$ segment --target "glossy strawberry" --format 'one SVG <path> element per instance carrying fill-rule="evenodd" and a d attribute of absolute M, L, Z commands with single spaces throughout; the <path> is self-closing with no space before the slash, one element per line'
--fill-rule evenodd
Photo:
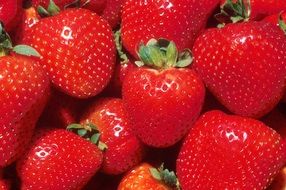
<path fill-rule="evenodd" d="M 92 11 L 98 14 L 102 13 L 106 5 L 106 0 L 53 0 L 56 5 L 62 10 L 63 10 L 67 7 L 80 7 L 91 10 Z M 40 6 L 46 8 L 49 6 L 50 0 L 32 0 L 32 6 L 36 7 L 37 8 Z"/>
<path fill-rule="evenodd" d="M 102 153 L 97 147 L 97 146 L 86 140 L 72 133 L 62 129 L 55 129 L 43 130 L 39 129 L 34 137 L 29 151 L 18 161 L 17 166 L 18 174 L 22 181 L 21 190 L 46 190 L 51 189 L 58 190 L 67 189 L 71 190 L 81 189 L 94 174 L 99 170 L 102 160 Z"/>
<path fill-rule="evenodd" d="M 173 190 L 177 189 L 178 185 L 176 177 L 174 173 L 169 171 L 169 170 L 161 168 L 157 169 L 153 168 L 150 164 L 146 163 L 143 163 L 138 166 L 134 168 L 124 176 L 119 185 L 118 190 L 160 190 Z"/>
<path fill-rule="evenodd" d="M 195 125 L 190 131 L 184 142 L 177 160 L 177 173 L 181 186 L 183 190 L 207 189 L 255 189 L 260 190 L 264 189 L 268 186 L 275 175 L 285 163 L 286 159 L 285 145 L 280 135 L 266 125 L 259 121 L 249 118 L 231 115 L 227 115 L 219 111 L 212 111 L 206 113 L 197 121 Z"/>
<path fill-rule="evenodd" d="M 204 28 L 208 18 L 219 2 L 219 0 L 202 0 L 198 1 L 188 0 L 174 0 L 170 1 L 162 0 L 153 1 L 149 0 L 145 1 L 131 0 L 126 0 L 122 9 L 122 35 L 123 43 L 127 50 L 135 57 L 137 56 L 136 52 L 137 48 L 141 42 L 146 43 L 152 38 L 158 39 L 159 38 L 163 38 L 174 41 L 180 51 L 186 48 L 191 48 L 195 39 L 201 30 Z"/>
<path fill-rule="evenodd" d="M 204 86 L 201 80 L 196 73 L 192 70 L 184 67 L 190 64 L 192 60 L 188 51 L 179 54 L 174 43 L 162 39 L 160 40 L 151 40 L 146 46 L 142 45 L 139 50 L 142 61 L 136 63 L 141 66 L 126 75 L 123 85 L 123 98 L 127 112 L 133 124 L 133 129 L 136 134 L 145 144 L 156 147 L 167 147 L 172 145 L 179 141 L 185 135 L 199 115 L 203 103 L 205 92 Z M 164 51 L 164 46 L 167 46 Z"/>
<path fill-rule="evenodd" d="M 129 170 L 129 169 L 141 162 L 143 155 L 143 146 L 141 143 L 133 133 L 131 124 L 127 116 L 123 107 L 123 103 L 121 99 L 111 98 L 103 98 L 105 99 L 100 99 L 93 103 L 85 113 L 81 120 L 81 124 L 84 125 L 91 123 L 97 127 L 101 135 L 99 140 L 106 144 L 108 148 L 104 153 L 104 158 L 102 166 L 102 172 L 109 174 L 119 174 Z"/>
<path fill-rule="evenodd" d="M 124 1 L 125 0 L 106 0 L 106 5 L 104 9 L 104 10 L 101 15 L 104 19 L 108 21 L 112 28 L 116 28 L 120 23 L 121 19 L 121 7 Z"/>
<path fill-rule="evenodd" d="M 74 97 L 85 98 L 94 96 L 101 92 L 108 83 L 111 77 L 115 63 L 115 46 L 111 29 L 106 22 L 94 13 L 84 9 L 68 9 L 55 16 L 42 19 L 26 34 L 23 40 L 23 43 L 28 44 L 37 49 L 42 54 L 41 63 L 47 72 L 51 80 L 55 86 L 64 92 Z"/>
<path fill-rule="evenodd" d="M 220 29 L 210 29 L 203 33 L 196 41 L 193 50 L 195 61 L 193 67 L 202 78 L 209 89 L 218 99 L 221 103 L 234 113 L 243 116 L 260 117 L 271 111 L 280 100 L 282 95 L 285 84 L 286 68 L 286 41 L 283 32 L 277 27 L 271 24 L 264 22 L 250 22 L 246 23 L 229 24 Z"/>
<path fill-rule="evenodd" d="M 284 10 L 286 10 L 286 5 L 284 0 L 250 0 L 251 9 L 252 9 L 250 16 L 250 19 L 253 20 L 260 20 L 269 15 L 276 14 Z M 227 1 L 232 1 L 232 0 L 221 0 L 221 5 L 222 5 Z M 239 1 L 243 1 L 241 0 L 233 0 L 234 1 L 232 2 Z M 245 0 L 246 3 L 247 0 Z"/>

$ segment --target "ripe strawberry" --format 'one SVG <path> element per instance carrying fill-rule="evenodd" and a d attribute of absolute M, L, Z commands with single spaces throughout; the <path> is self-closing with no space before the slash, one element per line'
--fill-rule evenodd
<path fill-rule="evenodd" d="M 193 50 L 195 61 L 193 67 L 202 78 L 209 89 L 218 99 L 221 103 L 234 113 L 243 116 L 260 117 L 272 110 L 282 97 L 282 93 L 285 85 L 286 67 L 286 41 L 283 32 L 277 27 L 271 24 L 263 22 L 250 22 L 244 23 L 229 24 L 220 29 L 209 29 L 196 40 Z"/>
<path fill-rule="evenodd" d="M 125 175 L 119 185 L 118 190 L 160 190 L 170 190 L 179 189 L 178 186 L 178 182 L 174 172 L 170 172 L 170 171 L 161 167 L 158 169 L 153 168 L 152 166 L 147 163 L 143 163 L 133 169 Z"/>
<path fill-rule="evenodd" d="M 250 19 L 253 20 L 260 20 L 269 15 L 276 14 L 284 10 L 286 10 L 286 5 L 285 0 L 250 0 L 250 4 L 251 6 L 252 11 L 250 15 Z M 221 5 L 228 1 L 230 2 L 233 1 L 233 2 L 238 1 L 243 1 L 241 0 L 221 0 Z M 249 1 L 249 0 L 242 0 L 245 1 Z"/>
<path fill-rule="evenodd" d="M 102 153 L 97 147 L 97 146 L 86 140 L 72 133 L 62 129 L 55 129 L 43 130 L 39 129 L 34 137 L 29 151 L 18 161 L 17 166 L 18 174 L 22 182 L 21 190 L 46 190 L 50 189 L 59 190 L 67 189 L 72 190 L 81 189 L 87 182 L 99 169 L 102 162 Z"/>
<path fill-rule="evenodd" d="M 263 21 L 269 22 L 275 24 L 279 26 L 279 20 L 281 16 L 282 20 L 282 21 L 286 23 L 286 12 L 282 12 L 284 13 L 271 15 L 269 16 L 264 18 Z M 286 31 L 286 28 L 285 29 Z"/>
<path fill-rule="evenodd" d="M 101 15 L 104 19 L 108 21 L 108 22 L 111 26 L 113 29 L 117 27 L 120 23 L 121 15 L 121 7 L 124 1 L 125 0 L 106 0 L 106 5 L 104 10 Z"/>
<path fill-rule="evenodd" d="M 23 11 L 21 6 L 22 4 L 22 0 L 0 0 L 0 19 L 3 23 L 6 29 L 6 30 L 10 32 L 18 23 L 19 19 L 20 16 L 21 18 L 22 11 Z"/>
<path fill-rule="evenodd" d="M 10 188 L 10 182 L 9 181 L 4 179 L 0 179 L 0 190 L 9 190 Z"/>
<path fill-rule="evenodd" d="M 56 5 L 62 10 L 66 8 L 67 7 L 80 7 L 91 10 L 92 11 L 98 14 L 102 13 L 106 5 L 106 0 L 53 0 Z M 49 6 L 50 0 L 32 0 L 32 6 L 36 7 L 37 9 L 40 5 L 41 6 L 45 8 Z"/>
<path fill-rule="evenodd" d="M 102 166 L 102 172 L 109 174 L 119 174 L 129 170 L 129 169 L 141 162 L 143 155 L 143 147 L 141 143 L 133 133 L 129 119 L 126 114 L 123 107 L 123 103 L 121 99 L 111 98 L 105 98 L 97 101 L 92 104 L 88 110 L 84 114 L 81 120 L 81 124 L 84 125 L 91 123 L 96 126 L 99 131 L 101 135 L 100 140 L 107 145 L 107 149 L 104 153 L 104 158 Z"/>
<path fill-rule="evenodd" d="M 1 34 L 0 44 L 1 48 L 0 53 L 0 63 L 1 67 L 0 72 L 0 95 L 1 93 L 0 102 L 1 107 L 0 114 L 0 142 L 1 146 L 0 151 L 0 168 L 2 168 L 14 161 L 22 154 L 29 142 L 32 135 L 35 124 L 43 109 L 47 100 L 49 92 L 49 82 L 45 73 L 38 63 L 37 59 L 15 53 L 16 52 L 28 55 L 37 55 L 37 52 L 22 45 L 20 46 L 16 46 L 12 49 L 10 38 L 0 24 L 0 36 Z"/>
<path fill-rule="evenodd" d="M 177 160 L 177 174 L 183 190 L 206 189 L 254 189 L 261 190 L 267 187 L 275 175 L 285 163 L 286 159 L 285 145 L 280 135 L 270 128 L 265 125 L 261 122 L 253 119 L 237 116 L 225 114 L 219 111 L 212 111 L 206 113 L 197 121 L 195 125 L 190 131 L 184 142 Z"/>
<path fill-rule="evenodd" d="M 186 48 L 191 48 L 195 39 L 199 33 L 205 26 L 208 18 L 214 9 L 218 4 L 220 0 L 202 0 L 198 1 L 190 0 L 177 0 L 167 1 L 163 0 L 151 1 L 146 1 L 142 2 L 137 0 L 128 0 L 123 4 L 122 15 L 122 34 L 123 44 L 130 53 L 135 57 L 137 56 L 136 51 L 138 46 L 141 42 L 146 43 L 152 38 L 158 39 L 161 38 L 165 38 L 174 41 L 180 51 Z"/>
<path fill-rule="evenodd" d="M 155 147 L 167 147 L 172 145 L 179 141 L 185 135 L 199 115 L 204 100 L 205 90 L 203 83 L 196 73 L 190 69 L 184 68 L 193 61 L 188 50 L 179 54 L 174 43 L 162 39 L 158 41 L 152 39 L 146 46 L 142 45 L 139 50 L 139 55 L 143 63 L 136 63 L 142 66 L 144 63 L 147 67 L 136 68 L 126 76 L 123 85 L 123 98 L 127 112 L 133 124 L 134 133 L 146 144 Z"/>
<path fill-rule="evenodd" d="M 23 43 L 28 44 L 37 49 L 42 54 L 41 62 L 54 85 L 64 92 L 72 96 L 80 98 L 87 98 L 96 95 L 101 92 L 108 83 L 112 75 L 115 62 L 115 48 L 112 31 L 106 22 L 94 13 L 84 9 L 68 9 L 55 16 L 42 19 L 24 36 Z"/>

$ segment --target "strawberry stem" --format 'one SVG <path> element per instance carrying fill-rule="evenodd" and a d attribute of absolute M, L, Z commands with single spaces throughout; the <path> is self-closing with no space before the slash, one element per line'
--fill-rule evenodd
<path fill-rule="evenodd" d="M 142 42 L 139 46 L 138 55 L 141 60 L 142 61 L 136 61 L 135 64 L 140 67 L 144 66 L 144 65 L 157 69 L 164 69 L 174 67 L 179 68 L 183 68 L 188 66 L 192 63 L 193 59 L 192 54 L 190 50 L 186 49 L 180 53 L 179 53 L 177 48 L 174 42 L 173 41 L 169 41 L 165 39 L 158 39 L 160 40 L 151 39 L 145 46 Z"/>
<path fill-rule="evenodd" d="M 126 54 L 124 53 L 122 44 L 121 33 L 121 29 L 120 29 L 114 33 L 116 48 L 119 56 L 121 60 L 121 64 L 125 64 L 129 62 L 129 60 Z"/>

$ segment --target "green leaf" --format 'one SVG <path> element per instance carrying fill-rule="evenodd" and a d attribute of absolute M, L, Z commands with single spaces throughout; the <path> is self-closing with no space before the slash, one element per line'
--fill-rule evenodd
<path fill-rule="evenodd" d="M 104 143 L 100 141 L 99 140 L 98 147 L 101 151 L 106 151 L 108 148 L 108 146 Z"/>
<path fill-rule="evenodd" d="M 147 55 L 151 58 L 152 62 L 152 66 L 153 65 L 159 68 L 162 68 L 164 64 L 164 58 L 163 54 L 160 49 L 159 47 L 152 45 L 151 45 L 146 48 L 150 49 L 148 51 L 149 55 Z"/>
<path fill-rule="evenodd" d="M 135 66 L 136 64 L 139 68 L 140 67 L 144 66 L 144 63 L 141 61 L 135 61 Z"/>
<path fill-rule="evenodd" d="M 279 16 L 278 22 L 280 27 L 284 32 L 286 35 L 286 23 L 284 21 L 282 17 L 282 13 L 280 13 Z"/>
<path fill-rule="evenodd" d="M 176 64 L 178 57 L 178 50 L 174 42 L 171 41 L 168 46 L 166 50 L 166 58 L 167 62 L 166 64 L 170 67 L 174 67 Z"/>
<path fill-rule="evenodd" d="M 79 129 L 77 132 L 79 136 L 83 137 L 84 136 L 87 134 L 87 130 L 85 129 Z"/>
<path fill-rule="evenodd" d="M 129 60 L 127 56 L 123 51 L 123 47 L 121 37 L 121 29 L 120 29 L 114 33 L 115 41 L 117 52 L 121 60 L 121 64 L 125 64 L 129 62 Z"/>
<path fill-rule="evenodd" d="M 37 9 L 37 11 L 39 14 L 40 15 L 43 17 L 51 16 L 50 15 L 50 14 L 44 7 L 40 6 L 38 6 Z"/>
<path fill-rule="evenodd" d="M 67 130 L 79 129 L 83 129 L 84 127 L 80 124 L 71 124 L 67 126 Z"/>
<path fill-rule="evenodd" d="M 177 64 L 176 62 L 176 67 L 180 68 L 184 68 L 190 65 L 191 63 L 192 65 L 193 60 L 193 56 L 190 50 L 187 49 L 185 50 L 179 54 L 179 58 Z"/>
<path fill-rule="evenodd" d="M 90 141 L 94 144 L 98 144 L 100 137 L 101 136 L 100 133 L 95 133 L 97 134 L 92 135 L 90 139 Z"/>
<path fill-rule="evenodd" d="M 11 50 L 19 54 L 29 56 L 41 57 L 41 56 L 38 52 L 38 51 L 31 47 L 26 45 L 18 45 L 16 46 Z"/>
<path fill-rule="evenodd" d="M 55 4 L 53 0 L 50 0 L 50 2 L 47 10 L 49 13 L 49 14 L 53 16 L 59 14 L 60 10 L 60 8 Z"/>
<path fill-rule="evenodd" d="M 159 173 L 158 169 L 154 168 L 150 168 L 149 170 L 153 178 L 154 178 L 160 181 L 162 180 L 160 172 Z"/>

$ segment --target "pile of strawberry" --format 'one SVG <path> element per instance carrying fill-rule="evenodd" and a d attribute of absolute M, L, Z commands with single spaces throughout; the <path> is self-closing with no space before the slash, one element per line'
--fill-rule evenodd
<path fill-rule="evenodd" d="M 286 18 L 286 0 L 99 0 L 0 0 L 0 186 L 0 190 L 160 190 L 235 190 L 282 190 L 286 188 Z"/>

